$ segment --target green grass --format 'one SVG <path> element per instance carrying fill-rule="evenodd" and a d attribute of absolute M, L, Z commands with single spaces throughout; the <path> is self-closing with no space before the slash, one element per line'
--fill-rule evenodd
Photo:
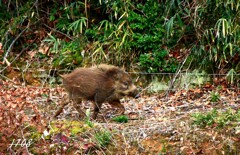
<path fill-rule="evenodd" d="M 216 102 L 220 100 L 220 94 L 217 92 L 211 92 L 210 95 L 210 101 L 212 102 Z"/>
<path fill-rule="evenodd" d="M 120 116 L 119 116 L 112 118 L 112 120 L 120 123 L 127 123 L 128 121 L 128 117 L 126 116 L 122 115 Z"/>
<path fill-rule="evenodd" d="M 105 130 L 98 132 L 95 134 L 95 138 L 97 142 L 97 144 L 98 144 L 102 147 L 106 147 L 111 141 L 111 137 L 112 137 L 111 133 L 108 131 Z"/>
<path fill-rule="evenodd" d="M 205 113 L 198 113 L 192 114 L 193 121 L 193 125 L 194 124 L 203 128 L 208 127 L 216 127 L 220 128 L 224 127 L 228 125 L 233 125 L 239 122 L 240 120 L 240 111 L 235 111 L 231 109 L 228 109 L 228 110 L 224 112 L 220 112 L 215 109 L 212 110 L 212 111 Z"/>

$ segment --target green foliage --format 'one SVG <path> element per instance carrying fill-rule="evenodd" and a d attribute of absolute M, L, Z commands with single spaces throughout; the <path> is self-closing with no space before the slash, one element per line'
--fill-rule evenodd
<path fill-rule="evenodd" d="M 96 139 L 98 144 L 102 147 L 106 147 L 111 141 L 111 137 L 112 137 L 111 133 L 109 131 L 103 130 L 104 131 L 97 132 L 95 135 L 95 139 Z"/>
<path fill-rule="evenodd" d="M 238 57 L 240 50 L 240 27 L 239 23 L 240 8 L 239 10 L 240 1 L 230 0 L 216 0 L 203 2 L 199 1 L 195 3 L 191 3 L 189 0 L 185 1 L 178 1 L 176 0 L 172 1 L 168 0 L 170 1 L 166 1 L 166 10 L 165 15 L 167 19 L 166 21 L 168 41 L 179 40 L 173 44 L 184 44 L 191 49 L 191 58 L 192 66 L 196 67 L 210 71 L 216 71 L 217 65 L 219 69 L 220 68 L 232 66 L 235 70 L 238 63 L 231 61 L 234 57 Z"/>
<path fill-rule="evenodd" d="M 147 57 L 153 52 L 157 55 L 165 54 L 164 52 L 160 51 L 165 31 L 163 24 L 164 24 L 164 19 L 162 15 L 163 7 L 157 2 L 152 1 L 148 1 L 144 4 L 138 3 L 135 4 L 134 2 L 130 3 L 126 1 L 114 1 L 106 4 L 108 9 L 112 10 L 112 12 L 109 19 L 102 20 L 99 24 L 90 28 L 86 30 L 86 36 L 94 42 L 92 48 L 93 52 L 90 56 L 92 57 L 94 61 L 99 61 L 99 59 L 102 61 L 114 61 L 113 63 L 121 62 L 125 62 L 131 63 L 133 58 L 137 61 L 142 61 L 143 69 L 150 67 L 146 61 L 149 61 Z M 168 65 L 167 61 L 163 61 L 161 55 L 161 62 L 155 64 L 157 60 L 152 63 L 153 67 L 162 67 L 169 72 L 175 72 L 177 62 L 173 59 L 169 60 L 171 64 L 174 61 L 173 65 Z M 141 53 L 147 53 L 140 57 L 141 60 L 135 58 Z M 124 7 L 119 10 L 115 7 Z M 112 15 L 113 11 L 114 15 Z"/>
<path fill-rule="evenodd" d="M 55 55 L 54 58 L 53 62 L 53 66 L 57 67 L 58 66 L 68 66 L 72 67 L 75 65 L 79 65 L 82 63 L 83 57 L 81 53 L 83 49 L 84 45 L 83 41 L 78 40 L 80 39 L 76 39 L 76 40 L 71 42 L 67 42 L 63 40 L 58 39 L 51 35 L 47 39 L 43 40 L 50 46 L 52 46 L 51 51 L 51 53 Z"/>
<path fill-rule="evenodd" d="M 220 94 L 217 92 L 211 92 L 210 95 L 210 101 L 212 102 L 216 102 L 220 100 Z"/>
<path fill-rule="evenodd" d="M 120 116 L 119 116 L 112 118 L 112 120 L 120 123 L 127 123 L 128 121 L 128 117 L 126 116 L 122 115 Z"/>
<path fill-rule="evenodd" d="M 26 29 L 30 24 L 30 22 L 36 22 L 37 19 L 35 15 L 36 15 L 35 11 L 30 7 L 35 3 L 32 1 L 25 2 L 19 1 L 21 2 L 11 1 L 3 1 L 5 2 L 0 2 L 4 4 L 0 4 L 0 41 L 3 45 L 3 48 L 6 49 L 10 46 L 14 39 L 16 39 L 17 35 L 22 33 L 23 31 L 27 32 Z M 23 46 L 25 49 L 26 45 L 22 43 L 24 42 L 23 37 L 24 39 L 23 34 L 18 37 L 21 39 L 17 39 L 14 45 L 20 49 L 22 50 Z M 32 44 L 28 45 L 26 46 L 32 46 Z M 26 38 L 28 37 L 27 35 Z"/>
<path fill-rule="evenodd" d="M 215 118 L 217 117 L 218 113 L 215 108 L 213 111 L 212 109 L 212 111 L 205 114 L 200 113 L 196 113 L 191 116 L 195 119 L 194 120 L 193 123 L 201 127 L 212 126 L 215 122 Z"/>
<path fill-rule="evenodd" d="M 64 67 L 86 63 L 101 63 L 105 62 L 113 64 L 129 66 L 133 63 L 140 64 L 141 69 L 148 72 L 175 72 L 178 65 L 176 60 L 177 56 L 172 57 L 168 57 L 168 52 L 176 51 L 180 51 L 180 56 L 186 56 L 185 50 L 189 54 L 185 66 L 213 72 L 223 69 L 232 70 L 239 74 L 240 34 L 240 26 L 239 22 L 240 8 L 240 1 L 234 0 L 215 0 L 199 1 L 193 2 L 189 0 L 183 1 L 176 0 L 158 1 L 150 1 L 152 0 L 140 1 L 118 0 L 112 1 L 91 0 L 89 1 L 69 1 L 62 3 L 55 1 L 48 1 L 41 3 L 37 3 L 34 1 L 2 1 L 0 7 L 0 32 L 1 40 L 4 52 L 17 36 L 20 36 L 13 45 L 15 51 L 22 50 L 22 46 L 27 51 L 37 47 L 45 36 L 39 35 L 41 33 L 36 33 L 40 28 L 43 34 L 50 33 L 53 37 L 50 36 L 47 42 L 52 46 L 51 52 L 54 60 L 54 66 L 60 65 Z M 233 72 L 229 72 L 228 80 L 233 83 Z M 27 41 L 37 40 L 36 44 L 27 44 Z M 85 51 L 84 55 L 80 52 Z M 24 29 L 25 33 L 21 34 Z M 167 53 L 163 49 L 167 49 Z"/>
<path fill-rule="evenodd" d="M 87 18 L 83 17 L 81 17 L 81 18 L 75 21 L 69 25 L 69 30 L 72 30 L 74 33 L 73 34 L 76 32 L 82 33 L 83 32 L 83 28 L 87 26 L 86 25 Z"/>
<path fill-rule="evenodd" d="M 240 82 L 240 77 L 236 75 L 237 73 L 234 69 L 230 69 L 227 74 L 226 78 L 227 80 L 230 84 L 234 84 L 236 81 L 236 83 L 240 83 L 239 80 Z M 239 64 L 240 66 L 240 63 Z"/>
<path fill-rule="evenodd" d="M 86 112 L 86 115 L 85 122 L 88 126 L 92 128 L 94 125 L 94 124 L 91 120 L 91 115 L 90 110 L 89 108 Z"/>
<path fill-rule="evenodd" d="M 130 24 L 129 25 L 133 32 L 132 37 L 133 41 L 131 43 L 131 47 L 137 48 L 138 50 L 146 52 L 150 52 L 156 50 L 157 50 L 161 47 L 162 43 L 162 38 L 163 40 L 165 30 L 163 25 L 164 21 L 162 15 L 162 11 L 163 9 L 161 5 L 156 1 L 148 1 L 144 4 L 140 4 L 142 3 L 137 4 L 135 9 L 129 11 L 129 15 L 128 20 Z"/>
<path fill-rule="evenodd" d="M 213 126 L 220 127 L 220 128 L 231 124 L 240 120 L 240 111 L 236 112 L 234 110 L 230 109 L 224 112 L 219 112 L 215 109 L 211 111 L 204 114 L 205 113 L 196 113 L 192 115 L 193 119 L 193 124 L 195 124 L 203 128 L 207 127 L 208 126 Z"/>
<path fill-rule="evenodd" d="M 4 21 L 7 21 L 11 19 L 11 13 L 7 11 L 0 11 L 0 34 L 4 34 L 6 31 L 6 29 L 8 25 L 7 25 L 8 23 Z M 6 5 L 1 5 L 0 3 L 0 10 L 7 10 L 7 9 Z M 5 36 L 4 35 L 0 35 L 1 36 L 0 39 L 1 40 L 5 39 L 1 37 Z"/>
<path fill-rule="evenodd" d="M 139 58 L 140 65 L 142 69 L 150 73 L 159 72 L 176 72 L 178 65 L 177 61 L 173 58 L 167 60 L 168 52 L 169 51 L 161 49 L 162 43 L 163 42 L 165 33 L 163 13 L 164 9 L 158 2 L 154 1 L 148 1 L 144 4 L 137 4 L 135 9 L 130 11 L 128 20 L 130 24 L 129 26 L 133 32 L 132 37 L 132 41 L 130 46 L 138 51 L 142 51 Z"/>
<path fill-rule="evenodd" d="M 109 15 L 103 19 L 99 22 L 90 26 L 84 33 L 92 43 L 92 45 L 89 49 L 88 53 L 89 53 L 88 57 L 94 62 L 106 62 L 116 64 L 121 64 L 129 62 L 133 59 L 131 50 L 129 44 L 131 42 L 132 34 L 131 30 L 129 28 L 127 20 L 129 10 L 132 4 L 128 1 L 116 0 L 118 1 L 110 1 L 106 2 L 102 5 L 103 9 L 101 10 L 105 10 L 104 14 Z"/>
<path fill-rule="evenodd" d="M 70 5 L 63 6 L 58 3 L 56 3 L 52 6 L 55 8 L 51 8 L 49 19 L 51 21 L 53 21 L 58 20 L 58 22 L 56 24 L 56 28 L 60 30 L 69 34 L 74 34 L 72 35 L 76 36 L 83 31 L 83 27 L 85 26 L 86 28 L 87 23 L 86 18 L 84 14 L 84 3 L 83 3 L 79 1 L 77 2 L 72 2 L 68 4 Z M 59 18 L 60 17 L 62 18 Z"/>
<path fill-rule="evenodd" d="M 159 51 L 154 51 L 153 53 L 141 54 L 139 59 L 140 65 L 142 68 L 143 69 L 149 73 L 162 72 L 176 72 L 178 63 L 174 60 L 176 59 L 169 59 L 168 61 L 166 60 L 168 53 L 168 51 L 166 50 L 163 50 Z"/>

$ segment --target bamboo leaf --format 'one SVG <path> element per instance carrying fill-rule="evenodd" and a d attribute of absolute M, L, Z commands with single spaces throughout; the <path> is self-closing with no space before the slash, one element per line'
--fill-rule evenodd
<path fill-rule="evenodd" d="M 118 29 L 119 31 L 126 22 L 126 20 L 125 20 L 119 25 Z"/>
<path fill-rule="evenodd" d="M 224 46 L 223 51 L 224 60 L 227 62 L 226 53 L 226 49 L 228 48 L 228 44 Z"/>
<path fill-rule="evenodd" d="M 217 61 L 218 57 L 218 53 L 216 48 L 214 47 L 212 47 L 212 49 L 214 56 L 214 61 Z"/>
<path fill-rule="evenodd" d="M 124 12 L 119 18 L 120 21 L 126 14 L 127 16 L 127 12 Z"/>
<path fill-rule="evenodd" d="M 172 36 L 173 22 L 175 18 L 175 16 L 173 17 L 171 17 L 169 21 L 168 21 L 166 25 L 167 33 L 167 37 Z"/>
<path fill-rule="evenodd" d="M 121 42 L 119 46 L 122 46 L 125 41 L 125 39 L 128 34 L 129 33 L 125 32 Z"/>
<path fill-rule="evenodd" d="M 228 81 L 230 81 L 231 84 L 235 83 L 234 82 L 234 76 L 235 78 L 234 74 L 236 74 L 236 71 L 234 69 L 230 69 L 227 74 L 226 77 Z"/>
<path fill-rule="evenodd" d="M 229 43 L 230 55 L 233 56 L 233 51 L 232 53 L 233 50 L 232 43 Z"/>
<path fill-rule="evenodd" d="M 225 32 L 226 28 L 225 30 L 225 23 L 223 19 L 222 22 L 222 32 L 224 39 L 226 35 L 226 30 Z"/>

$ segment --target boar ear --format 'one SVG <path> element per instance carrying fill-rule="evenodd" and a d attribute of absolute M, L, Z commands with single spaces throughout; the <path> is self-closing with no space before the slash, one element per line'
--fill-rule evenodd
<path fill-rule="evenodd" d="M 117 68 L 112 68 L 110 69 L 106 72 L 106 73 L 108 77 L 112 77 L 116 79 L 122 78 L 121 77 L 123 71 L 121 69 Z"/>

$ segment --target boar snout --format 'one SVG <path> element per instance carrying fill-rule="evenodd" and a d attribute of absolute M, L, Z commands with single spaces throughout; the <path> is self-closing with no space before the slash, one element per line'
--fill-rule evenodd
<path fill-rule="evenodd" d="M 139 98 L 140 96 L 139 92 L 136 86 L 133 85 L 131 90 L 129 94 L 129 96 L 130 96 L 134 98 Z"/>
<path fill-rule="evenodd" d="M 140 93 L 139 93 L 133 98 L 137 99 L 140 98 Z"/>
<path fill-rule="evenodd" d="M 139 90 L 136 89 L 133 93 L 132 96 L 133 98 L 138 99 L 140 96 Z"/>

